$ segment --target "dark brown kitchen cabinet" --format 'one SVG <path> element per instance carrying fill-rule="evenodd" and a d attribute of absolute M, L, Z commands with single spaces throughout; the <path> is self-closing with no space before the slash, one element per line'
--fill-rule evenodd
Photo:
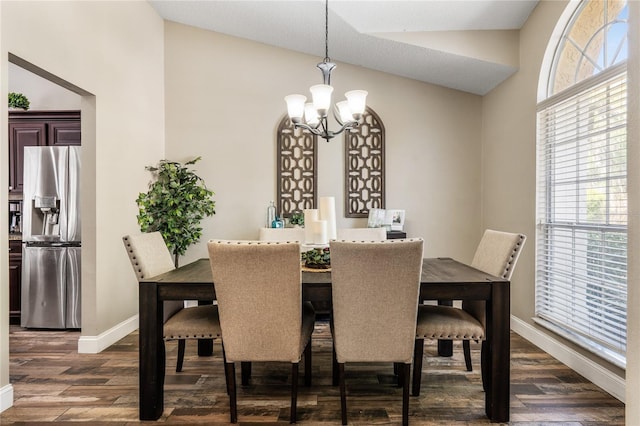
<path fill-rule="evenodd" d="M 9 116 L 9 192 L 13 194 L 21 194 L 23 190 L 23 152 L 25 146 L 64 146 L 81 144 L 80 111 L 10 111 Z"/>
<path fill-rule="evenodd" d="M 10 240 L 9 243 L 9 318 L 10 324 L 20 324 L 21 304 L 21 275 L 22 263 L 21 240 Z"/>
<path fill-rule="evenodd" d="M 48 127 L 47 140 L 47 145 L 56 146 L 68 146 L 72 145 L 81 146 L 81 139 L 80 120 L 76 122 L 51 122 L 47 123 Z"/>
<path fill-rule="evenodd" d="M 23 189 L 23 168 L 24 148 L 28 146 L 34 146 L 45 145 L 45 123 L 33 123 L 25 122 L 13 123 L 9 122 L 9 191 L 12 193 L 22 193 Z"/>

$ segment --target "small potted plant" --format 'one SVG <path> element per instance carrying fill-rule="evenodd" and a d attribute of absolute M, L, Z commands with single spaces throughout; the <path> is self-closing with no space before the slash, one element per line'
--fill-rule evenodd
<path fill-rule="evenodd" d="M 300 227 L 304 226 L 304 216 L 302 213 L 298 212 L 294 212 L 291 216 L 289 222 L 293 227 Z"/>
<path fill-rule="evenodd" d="M 27 97 L 20 93 L 10 92 L 8 95 L 8 107 L 14 109 L 21 109 L 25 111 L 29 109 L 30 103 Z"/>

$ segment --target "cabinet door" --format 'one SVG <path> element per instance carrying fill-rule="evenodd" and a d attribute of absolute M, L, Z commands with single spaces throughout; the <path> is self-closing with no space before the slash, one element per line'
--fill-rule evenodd
<path fill-rule="evenodd" d="M 45 123 L 40 123 L 9 123 L 9 192 L 14 193 L 21 193 L 23 189 L 23 169 L 24 147 L 31 146 L 46 145 L 45 134 Z"/>
<path fill-rule="evenodd" d="M 9 241 L 9 316 L 10 324 L 20 324 L 21 308 L 21 274 L 22 264 L 21 241 Z"/>
<path fill-rule="evenodd" d="M 80 122 L 47 122 L 48 128 L 47 145 L 54 146 L 67 146 L 72 145 L 81 146 L 81 127 Z"/>

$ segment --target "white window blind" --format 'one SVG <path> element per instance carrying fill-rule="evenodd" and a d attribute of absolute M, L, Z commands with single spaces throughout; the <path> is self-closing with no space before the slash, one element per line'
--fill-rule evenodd
<path fill-rule="evenodd" d="M 536 317 L 556 330 L 564 331 L 585 347 L 624 367 L 626 346 L 627 252 L 627 221 L 626 112 L 627 98 L 626 65 L 591 78 L 540 104 L 538 110 L 538 150 L 536 304 Z"/>

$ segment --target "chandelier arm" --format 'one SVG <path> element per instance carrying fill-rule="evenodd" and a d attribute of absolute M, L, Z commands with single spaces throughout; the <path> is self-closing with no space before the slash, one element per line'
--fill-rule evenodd
<path fill-rule="evenodd" d="M 310 126 L 304 123 L 294 123 L 294 128 L 301 128 L 307 130 L 313 134 L 316 135 L 322 135 L 323 132 L 320 131 L 316 128 Z"/>
<path fill-rule="evenodd" d="M 342 125 L 340 129 L 334 132 L 331 132 L 333 135 L 334 136 L 339 134 L 346 130 L 354 128 L 359 126 L 359 123 L 356 121 L 350 121 L 352 122 L 348 122 Z"/>

